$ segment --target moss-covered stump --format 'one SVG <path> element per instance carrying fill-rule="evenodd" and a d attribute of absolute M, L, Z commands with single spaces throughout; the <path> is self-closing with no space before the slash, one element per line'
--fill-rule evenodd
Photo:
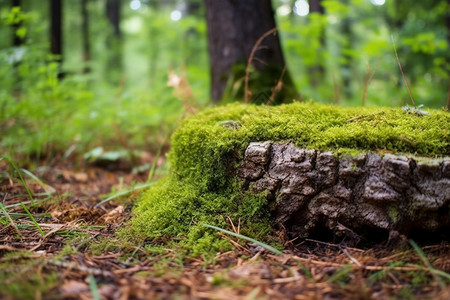
<path fill-rule="evenodd" d="M 222 249 L 226 243 L 217 241 L 217 233 L 201 225 L 207 223 L 231 229 L 231 222 L 241 225 L 241 233 L 260 239 L 266 238 L 272 226 L 283 225 L 291 235 L 304 237 L 324 228 L 335 234 L 346 232 L 363 239 L 375 231 L 408 233 L 414 228 L 432 231 L 448 229 L 450 220 L 449 199 L 450 113 L 430 109 L 430 115 L 420 116 L 405 113 L 399 108 L 343 108 L 309 102 L 288 104 L 274 107 L 235 104 L 206 110 L 185 120 L 173 136 L 169 155 L 171 171 L 169 176 L 144 193 L 134 210 L 135 216 L 131 223 L 131 233 L 136 237 L 158 240 L 174 236 L 193 249 L 194 253 Z"/>

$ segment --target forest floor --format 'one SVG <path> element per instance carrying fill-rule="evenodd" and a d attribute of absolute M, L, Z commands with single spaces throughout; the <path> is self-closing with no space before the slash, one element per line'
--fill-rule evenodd
<path fill-rule="evenodd" d="M 361 249 L 315 240 L 293 241 L 285 249 L 282 255 L 274 255 L 251 244 L 229 239 L 236 247 L 232 252 L 218 253 L 213 261 L 206 261 L 199 257 L 180 257 L 176 249 L 167 249 L 162 253 L 151 252 L 141 247 L 120 245 L 115 233 L 131 216 L 132 201 L 139 192 L 132 192 L 127 197 L 117 198 L 96 207 L 107 196 L 124 190 L 132 184 L 145 183 L 148 174 L 134 174 L 127 170 L 101 168 L 79 161 L 60 160 L 49 162 L 33 162 L 45 167 L 34 168 L 34 174 L 48 185 L 40 183 L 25 175 L 27 184 L 34 195 L 32 202 L 24 184 L 13 175 L 12 166 L 5 160 L 0 161 L 0 194 L 3 205 L 0 215 L 0 299 L 256 299 L 450 299 L 450 243 L 445 242 L 413 248 L 408 242 L 396 249 L 379 246 L 368 249 Z M 32 220 L 20 203 L 24 203 L 37 223 Z"/>

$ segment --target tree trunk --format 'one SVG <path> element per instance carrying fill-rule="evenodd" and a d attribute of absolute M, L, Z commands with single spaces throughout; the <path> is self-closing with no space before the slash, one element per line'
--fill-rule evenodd
<path fill-rule="evenodd" d="M 83 59 L 84 65 L 83 72 L 85 73 L 89 73 L 90 71 L 89 63 L 91 59 L 91 51 L 89 35 L 89 16 L 87 8 L 87 1 L 89 0 L 82 0 L 81 3 L 82 28 L 82 37 Z"/>
<path fill-rule="evenodd" d="M 50 0 L 50 48 L 51 52 L 54 56 L 54 60 L 60 64 L 63 62 L 63 35 L 62 28 L 63 30 L 62 9 L 63 4 L 61 0 Z M 63 72 L 59 72 L 58 76 L 61 80 L 64 76 Z"/>
<path fill-rule="evenodd" d="M 210 62 L 211 86 L 211 97 L 213 101 L 218 101 L 223 98 L 225 92 L 231 93 L 225 87 L 236 87 L 236 83 L 241 83 L 238 93 L 239 97 L 243 95 L 243 85 L 247 63 L 253 48 L 258 40 L 267 32 L 276 27 L 273 10 L 270 0 L 248 0 L 244 1 L 224 0 L 205 0 L 208 31 Z M 269 101 L 271 89 L 275 87 L 281 78 L 283 85 L 276 98 L 275 102 L 286 102 L 298 96 L 292 80 L 288 71 L 283 72 L 285 63 L 278 35 L 272 33 L 263 40 L 255 53 L 251 64 L 254 69 L 251 73 L 249 87 L 253 94 L 252 102 L 264 103 Z"/>

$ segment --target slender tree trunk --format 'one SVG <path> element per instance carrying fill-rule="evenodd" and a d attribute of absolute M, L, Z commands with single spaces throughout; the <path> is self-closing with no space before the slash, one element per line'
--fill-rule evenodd
<path fill-rule="evenodd" d="M 89 73 L 90 71 L 89 63 L 91 59 L 91 50 L 89 34 L 89 15 L 87 7 L 87 4 L 88 0 L 81 0 L 81 5 L 82 27 L 82 37 L 83 59 L 84 65 L 83 72 L 85 73 Z"/>
<path fill-rule="evenodd" d="M 447 42 L 450 46 L 450 0 L 446 0 L 447 6 L 445 18 L 445 24 L 447 31 Z M 447 95 L 446 102 L 446 106 L 445 106 L 448 111 L 450 111 L 450 78 L 448 78 Z M 447 63 L 447 74 L 450 75 L 450 55 L 447 53 L 446 59 Z"/>
<path fill-rule="evenodd" d="M 342 57 L 343 59 L 341 65 L 341 72 L 343 88 L 345 95 L 348 99 L 352 97 L 353 93 L 351 85 L 352 65 L 352 60 L 353 60 L 352 56 L 348 54 L 351 51 L 344 51 L 347 50 L 351 50 L 353 46 L 353 42 L 354 38 L 352 28 L 352 20 L 349 16 L 342 21 L 341 32 L 345 38 L 346 44 L 342 45 L 342 50 L 344 50 Z M 349 5 L 348 1 L 344 2 Z"/>
<path fill-rule="evenodd" d="M 121 13 L 121 1 L 119 0 L 107 0 L 106 3 L 106 14 L 109 21 L 113 29 L 113 33 L 115 37 L 120 39 L 121 37 L 120 25 Z"/>
<path fill-rule="evenodd" d="M 210 62 L 211 86 L 211 97 L 213 101 L 218 101 L 223 98 L 227 86 L 235 86 L 243 81 L 248 60 L 257 41 L 267 32 L 276 27 L 273 10 L 270 0 L 247 0 L 243 1 L 227 0 L 205 0 L 208 31 Z M 253 69 L 250 79 L 250 89 L 253 93 L 252 102 L 266 103 L 269 99 L 271 94 L 271 89 L 275 87 L 281 76 L 283 84 L 281 89 L 277 94 L 275 101 L 277 103 L 288 101 L 296 97 L 297 93 L 288 71 L 283 72 L 285 63 L 278 34 L 271 34 L 262 41 L 251 62 Z M 244 92 L 241 83 L 240 97 Z"/>
<path fill-rule="evenodd" d="M 50 48 L 51 52 L 54 56 L 55 61 L 61 64 L 63 61 L 63 17 L 62 13 L 63 1 L 61 0 L 50 0 Z M 58 76 L 61 80 L 64 76 L 63 72 L 59 72 Z"/>
<path fill-rule="evenodd" d="M 309 68 L 310 75 L 311 81 L 311 85 L 314 87 L 318 86 L 322 80 L 324 76 L 324 72 L 325 72 L 323 65 L 319 62 L 317 62 L 316 65 Z M 309 0 L 310 9 L 310 13 L 317 13 L 321 15 L 324 15 L 325 11 L 321 0 Z M 325 46 L 325 31 L 323 28 L 320 33 L 320 44 L 323 49 Z M 320 54 L 319 57 L 320 59 Z"/>
<path fill-rule="evenodd" d="M 13 45 L 14 47 L 18 47 L 24 44 L 24 38 L 18 35 L 17 32 L 20 27 L 23 26 L 23 22 L 21 21 L 17 22 L 15 22 L 12 26 L 13 31 L 12 35 Z M 12 0 L 12 7 L 17 7 L 21 8 L 21 0 Z"/>
<path fill-rule="evenodd" d="M 121 0 L 106 0 L 105 12 L 108 19 L 112 29 L 112 35 L 108 35 L 106 42 L 107 48 L 111 50 L 107 54 L 106 76 L 109 81 L 114 84 L 118 84 L 120 82 L 122 74 L 122 42 L 121 44 L 122 34 L 120 29 L 121 13 Z"/>

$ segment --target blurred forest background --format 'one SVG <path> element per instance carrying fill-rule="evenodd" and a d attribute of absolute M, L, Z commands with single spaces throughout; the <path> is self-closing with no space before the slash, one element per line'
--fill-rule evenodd
<path fill-rule="evenodd" d="M 0 0 L 0 121 L 1 151 L 43 157 L 87 153 L 99 146 L 112 150 L 129 149 L 146 149 L 157 151 L 182 117 L 185 109 L 176 90 L 179 86 L 168 86 L 168 73 L 178 74 L 192 93 L 193 105 L 199 107 L 211 106 L 207 26 L 204 1 L 197 0 Z M 441 108 L 446 105 L 450 83 L 450 0 L 445 0 L 273 0 L 272 4 L 288 69 L 301 98 L 349 106 L 374 105 L 397 107 L 411 103 L 396 61 L 392 40 L 394 39 L 403 68 L 416 103 L 423 104 L 428 108 Z M 54 36 L 61 30 L 61 49 L 49 40 Z M 227 98 L 234 98 L 236 86 L 231 84 L 225 92 Z M 60 20 L 56 15 L 61 4 Z"/>

